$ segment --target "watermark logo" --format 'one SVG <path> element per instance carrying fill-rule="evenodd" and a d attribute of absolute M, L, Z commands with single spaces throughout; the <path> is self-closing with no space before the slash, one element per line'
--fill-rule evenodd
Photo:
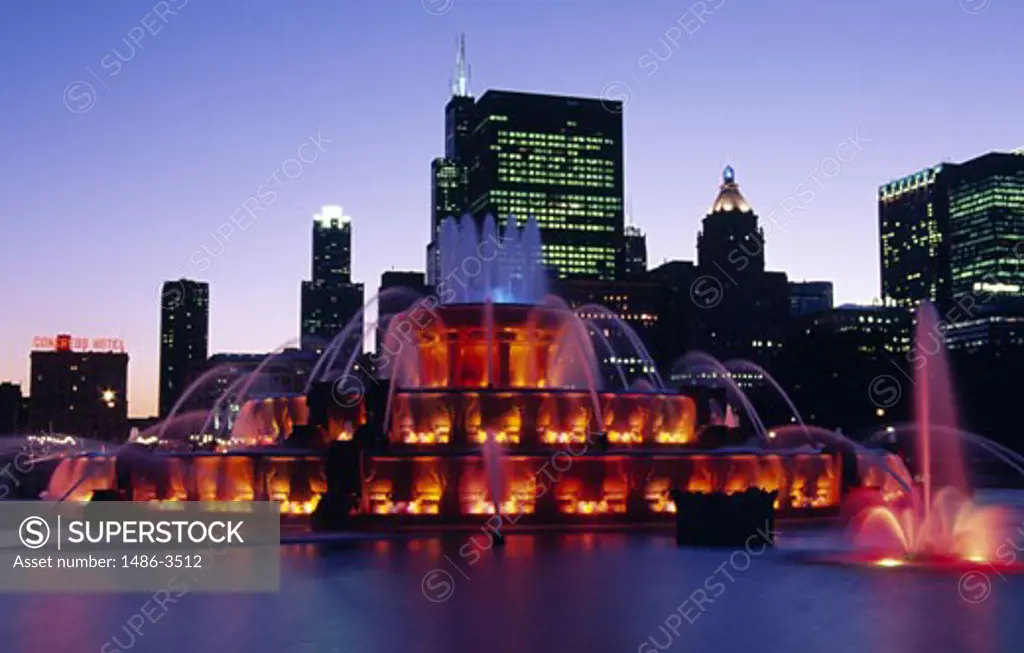
<path fill-rule="evenodd" d="M 47 544 L 50 538 L 50 528 L 45 519 L 37 516 L 30 516 L 23 520 L 19 528 L 19 537 L 23 545 L 30 549 L 37 549 L 41 548 Z"/>
<path fill-rule="evenodd" d="M 451 11 L 455 4 L 455 0 L 420 0 L 425 11 L 430 15 L 439 16 L 445 15 Z"/>
<path fill-rule="evenodd" d="M 960 579 L 958 585 L 958 590 L 962 598 L 969 603 L 978 604 L 983 602 L 988 599 L 992 591 L 992 583 L 988 576 L 983 572 L 975 570 L 964 573 Z"/>
<path fill-rule="evenodd" d="M 102 592 L 149 591 L 166 587 L 168 575 L 181 573 L 196 574 L 197 591 L 269 592 L 280 588 L 280 505 L 272 502 L 190 502 L 170 512 L 145 502 L 116 501 L 87 503 L 63 502 L 48 505 L 45 515 L 40 515 L 39 502 L 0 502 L 0 528 L 12 533 L 17 529 L 21 545 L 0 550 L 0 592 Z M 233 565 L 212 565 L 212 556 L 235 551 Z M 40 570 L 55 570 L 51 575 Z M 66 574 L 59 570 L 77 570 Z"/>
<path fill-rule="evenodd" d="M 890 408 L 898 403 L 902 394 L 902 388 L 900 383 L 893 375 L 883 374 L 875 377 L 870 383 L 868 390 L 869 397 L 871 401 L 876 407 L 885 409 Z"/>
<path fill-rule="evenodd" d="M 1018 565 L 1020 553 L 1024 551 L 1024 522 L 1017 526 L 1015 534 L 1008 533 L 1002 542 L 995 548 L 994 557 L 985 563 L 987 570 L 973 569 L 964 573 L 959 580 L 958 589 L 961 598 L 968 603 L 978 604 L 987 600 L 992 593 L 993 585 L 989 572 L 993 573 L 1003 581 L 1007 580 L 1007 576 L 1002 571 L 1008 571 Z"/>
<path fill-rule="evenodd" d="M 150 46 L 152 41 L 191 0 L 158 0 L 125 34 L 118 45 L 110 49 L 99 58 L 98 66 L 104 74 L 97 73 L 92 66 L 85 66 L 85 70 L 108 92 L 112 90 L 111 86 L 127 65 L 146 49 L 145 43 Z M 74 80 L 66 86 L 63 93 L 63 100 L 66 108 L 72 113 L 82 114 L 91 110 L 96 104 L 98 92 L 95 86 L 83 80 Z"/>
<path fill-rule="evenodd" d="M 446 602 L 453 596 L 455 588 L 455 584 L 453 576 L 449 573 L 441 569 L 434 569 L 425 574 L 421 583 L 421 589 L 424 596 L 430 601 L 436 603 L 442 603 Z"/>
<path fill-rule="evenodd" d="M 872 140 L 860 134 L 858 126 L 853 135 L 837 144 L 831 155 L 824 157 L 800 183 L 769 212 L 761 224 L 761 230 L 752 232 L 741 240 L 726 256 L 724 261 L 713 261 L 718 272 L 700 277 L 691 286 L 691 299 L 697 307 L 705 309 L 717 306 L 728 284 L 730 291 L 739 287 L 745 277 L 738 275 L 759 263 L 763 268 L 765 244 L 770 234 L 788 227 L 800 213 L 804 212 L 818 196 L 818 192 L 828 188 L 828 181 L 839 176 L 846 165 L 851 164 Z"/>
<path fill-rule="evenodd" d="M 525 513 L 518 499 L 512 498 L 500 505 L 494 505 L 494 511 L 480 528 L 480 533 L 469 536 L 467 540 L 458 550 L 458 558 L 464 565 L 446 555 L 445 559 L 468 581 L 470 577 L 468 570 L 481 560 L 484 553 L 492 549 L 505 538 L 504 532 L 506 525 L 515 526 Z M 554 452 L 548 461 L 543 463 L 529 479 L 530 484 L 527 492 L 537 504 L 541 502 L 557 485 L 572 466 L 575 459 L 584 455 L 595 442 L 596 433 L 588 433 L 584 441 L 575 443 L 579 448 L 570 443 L 564 449 Z M 443 602 L 448 600 L 454 592 L 454 579 L 450 573 L 440 569 L 434 569 L 426 573 L 421 582 L 421 589 L 425 597 L 433 602 Z"/>
<path fill-rule="evenodd" d="M 638 653 L 649 653 L 669 649 L 680 635 L 684 620 L 692 625 L 708 610 L 708 606 L 721 599 L 729 587 L 737 582 L 739 575 L 747 571 L 753 565 L 753 560 L 768 551 L 775 541 L 776 533 L 770 529 L 770 524 L 766 522 L 763 528 L 759 528 L 746 539 L 743 548 L 735 550 L 706 578 L 701 586 L 697 588 L 658 625 L 661 635 L 652 634 L 640 643 L 637 649 Z M 662 634 L 667 641 L 662 642 Z"/>
<path fill-rule="evenodd" d="M 633 102 L 633 92 L 629 85 L 624 82 L 619 80 L 609 82 L 603 89 L 600 96 L 603 107 L 610 113 L 621 113 Z"/>
<path fill-rule="evenodd" d="M 156 284 L 156 293 L 159 297 L 159 302 L 162 309 L 174 309 L 181 305 L 184 301 L 185 291 L 184 284 L 179 281 L 170 281 Z"/>
<path fill-rule="evenodd" d="M 986 11 L 991 6 L 991 0 L 960 0 L 960 6 L 967 14 L 977 15 Z"/>
<path fill-rule="evenodd" d="M 703 275 L 694 281 L 690 288 L 690 298 L 697 307 L 705 309 L 710 309 L 715 307 L 721 302 L 724 295 L 724 287 L 721 281 L 715 277 L 710 275 Z"/>
<path fill-rule="evenodd" d="M 95 87 L 91 84 L 83 80 L 78 80 L 68 84 L 65 89 L 63 95 L 64 104 L 70 112 L 79 114 L 88 112 L 96 105 L 97 93 Z"/>
<path fill-rule="evenodd" d="M 286 157 L 266 179 L 255 188 L 254 192 L 243 200 L 227 218 L 212 232 L 204 243 L 189 256 L 188 264 L 177 263 L 178 276 L 185 278 L 194 277 L 209 270 L 217 259 L 224 255 L 247 231 L 261 219 L 278 200 L 280 196 L 293 188 L 294 184 L 304 173 L 309 166 L 318 160 L 320 156 L 328 151 L 328 146 L 335 141 L 325 136 L 319 127 L 315 135 L 310 135 L 297 146 L 294 156 Z M 162 307 L 174 308 L 182 300 L 183 291 L 170 290 L 170 297 L 163 296 L 158 287 L 158 293 Z"/>
<path fill-rule="evenodd" d="M 636 59 L 635 66 L 626 67 L 623 71 L 644 90 L 648 89 L 643 79 L 653 77 L 663 64 L 669 62 L 677 51 L 682 49 L 685 38 L 694 36 L 725 4 L 727 0 L 698 0 L 691 4 L 687 10 L 665 29 L 657 43 Z M 628 83 L 619 79 L 606 84 L 600 96 L 605 109 L 613 113 L 621 113 L 633 101 L 634 91 Z"/>
<path fill-rule="evenodd" d="M 365 386 L 357 377 L 350 375 L 346 375 L 336 380 L 332 385 L 332 396 L 334 400 L 339 406 L 347 408 L 353 407 L 360 403 L 365 395 Z"/>

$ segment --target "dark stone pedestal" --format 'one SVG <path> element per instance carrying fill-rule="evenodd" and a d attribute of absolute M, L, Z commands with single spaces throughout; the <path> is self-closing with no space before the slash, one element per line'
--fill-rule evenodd
<path fill-rule="evenodd" d="M 312 516 L 311 525 L 315 531 L 330 531 L 343 529 L 347 525 L 349 514 L 358 501 L 361 490 L 360 466 L 361 456 L 360 444 L 355 441 L 334 441 L 328 447 L 324 463 L 327 485 L 327 490 L 318 504 Z"/>
<path fill-rule="evenodd" d="M 120 491 L 112 489 L 104 489 L 102 490 L 95 490 L 92 494 L 90 501 L 92 502 L 101 501 L 126 501 L 127 499 L 124 494 Z"/>
<path fill-rule="evenodd" d="M 676 543 L 681 546 L 725 546 L 732 547 L 773 545 L 775 520 L 774 504 L 778 491 L 767 492 L 756 488 L 729 495 L 722 493 L 696 493 L 674 489 L 671 496 L 676 506 Z"/>

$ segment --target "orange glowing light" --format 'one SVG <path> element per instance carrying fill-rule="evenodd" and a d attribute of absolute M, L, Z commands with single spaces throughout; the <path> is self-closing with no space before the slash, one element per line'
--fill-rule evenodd
<path fill-rule="evenodd" d="M 280 503 L 280 513 L 283 515 L 309 515 L 315 510 L 321 499 L 319 494 L 310 499 L 305 501 L 297 501 L 285 500 Z"/>

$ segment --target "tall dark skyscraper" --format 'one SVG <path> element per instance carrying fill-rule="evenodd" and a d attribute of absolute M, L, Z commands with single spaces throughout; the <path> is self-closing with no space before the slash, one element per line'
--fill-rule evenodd
<path fill-rule="evenodd" d="M 946 178 L 940 175 L 944 166 L 938 165 L 882 186 L 879 190 L 879 224 L 881 259 L 881 291 L 883 302 L 889 305 L 911 308 L 924 300 L 936 302 L 949 297 L 948 195 L 944 187 Z"/>
<path fill-rule="evenodd" d="M 609 107 L 607 101 L 506 91 L 488 91 L 477 101 L 473 134 L 474 154 L 470 169 L 470 212 L 479 219 L 493 213 L 502 228 L 508 215 L 535 216 L 541 229 L 543 262 L 556 270 L 561 277 L 582 277 L 613 281 L 621 275 L 624 220 L 623 131 L 621 107 Z"/>
<path fill-rule="evenodd" d="M 882 186 L 879 191 L 879 214 L 881 249 L 881 288 L 883 300 L 889 304 L 912 307 L 924 299 L 946 305 L 970 295 L 986 303 L 991 300 L 1024 297 L 1024 152 L 1012 153 L 990 153 L 959 164 L 944 163 Z"/>
<path fill-rule="evenodd" d="M 451 99 L 446 108 L 446 156 L 432 162 L 432 242 L 428 249 L 428 283 L 438 284 L 439 255 L 437 241 L 441 222 L 448 217 L 469 213 L 479 222 L 488 214 L 494 215 L 501 229 L 511 213 L 522 220 L 532 215 L 539 223 L 543 244 L 543 260 L 558 276 L 614 280 L 624 275 L 624 173 L 622 105 L 608 100 L 489 90 L 475 102 L 469 92 L 464 44 L 461 40 Z"/>
<path fill-rule="evenodd" d="M 968 294 L 980 296 L 987 294 L 1001 298 L 1024 298 L 1024 151 L 1018 154 L 990 153 L 951 168 L 948 184 L 950 283 L 954 301 Z"/>
<path fill-rule="evenodd" d="M 321 213 L 314 216 L 312 235 L 312 282 L 327 285 L 345 284 L 351 282 L 352 237 L 350 217 L 343 214 L 343 209 L 338 206 L 325 206 Z"/>
<path fill-rule="evenodd" d="M 470 150 L 470 131 L 473 126 L 474 102 L 470 88 L 470 72 L 466 58 L 465 43 L 465 35 L 460 35 L 454 73 L 451 82 L 451 98 L 445 108 L 445 158 L 452 161 L 461 162 L 467 161 Z"/>
<path fill-rule="evenodd" d="M 209 287 L 207 283 L 186 279 L 165 281 L 162 288 L 161 315 L 160 381 L 159 409 L 161 418 L 166 416 L 185 388 L 191 366 L 205 361 L 208 355 L 209 321 Z"/>
<path fill-rule="evenodd" d="M 352 283 L 351 276 L 352 233 L 351 218 L 345 215 L 341 206 L 324 206 L 319 214 L 314 215 L 312 234 L 312 280 L 302 282 L 301 297 L 301 345 L 303 350 L 321 352 L 361 311 L 364 297 L 362 284 Z M 362 346 L 362 328 L 353 329 L 351 347 Z"/>
<path fill-rule="evenodd" d="M 449 217 L 457 217 L 466 213 L 468 186 L 468 168 L 462 163 L 446 158 L 438 158 L 433 160 L 431 168 L 432 187 L 431 191 L 432 205 L 431 240 L 427 248 L 427 277 L 430 283 L 435 286 L 439 284 L 440 267 L 441 261 L 438 243 L 442 222 Z"/>
<path fill-rule="evenodd" d="M 454 73 L 451 82 L 451 97 L 445 108 L 445 155 L 433 160 L 431 166 L 431 241 L 427 249 L 427 281 L 433 285 L 439 284 L 440 253 L 437 244 L 442 222 L 449 217 L 459 217 L 468 211 L 469 189 L 469 164 L 472 151 L 470 137 L 475 103 L 470 91 L 469 73 L 465 52 L 465 38 L 463 34 L 459 40 Z"/>
<path fill-rule="evenodd" d="M 634 225 L 627 225 L 625 228 L 623 246 L 623 279 L 636 279 L 641 278 L 646 274 L 648 265 L 647 254 L 646 236 L 640 228 Z"/>

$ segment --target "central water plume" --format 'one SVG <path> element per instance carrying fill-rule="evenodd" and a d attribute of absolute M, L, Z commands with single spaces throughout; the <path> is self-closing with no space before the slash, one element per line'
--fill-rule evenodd
<path fill-rule="evenodd" d="M 537 304 L 547 293 L 546 271 L 543 264 L 540 229 L 535 217 L 529 217 L 521 228 L 515 216 L 510 214 L 502 231 L 493 216 L 488 215 L 480 225 L 472 216 L 466 215 L 459 219 L 449 218 L 442 223 L 439 239 L 440 254 L 439 295 L 444 303 L 451 304 L 491 302 L 502 304 L 508 303 Z"/>

